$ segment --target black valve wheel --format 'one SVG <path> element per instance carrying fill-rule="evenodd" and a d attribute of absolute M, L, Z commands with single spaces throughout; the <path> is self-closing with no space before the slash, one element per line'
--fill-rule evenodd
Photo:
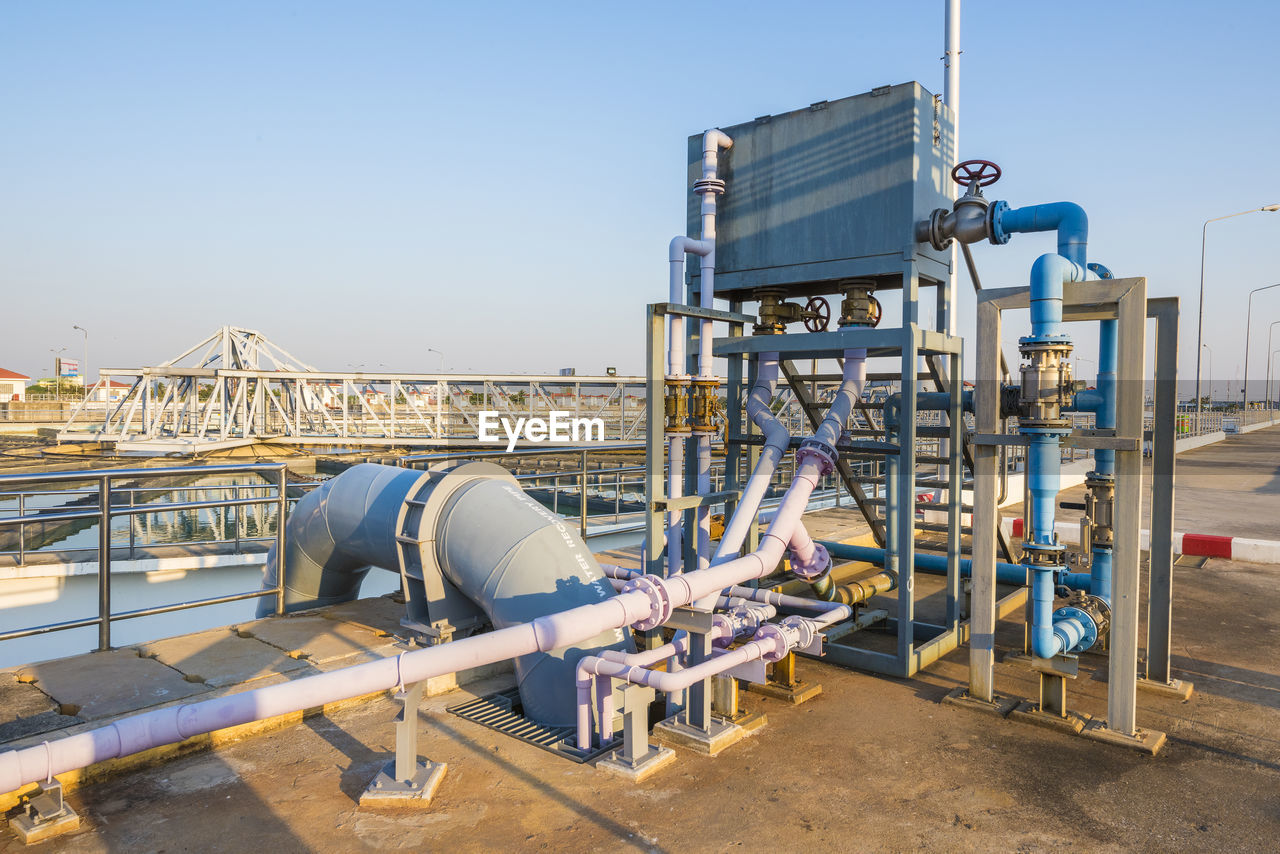
<path fill-rule="evenodd" d="M 809 297 L 805 305 L 804 327 L 810 332 L 819 332 L 826 331 L 829 325 L 831 314 L 830 306 L 827 300 L 819 296 Z"/>
<path fill-rule="evenodd" d="M 996 163 L 990 161 L 974 159 L 962 162 L 956 165 L 951 172 L 952 179 L 958 184 L 967 188 L 972 186 L 983 187 L 993 184 L 1001 177 L 1002 171 Z"/>

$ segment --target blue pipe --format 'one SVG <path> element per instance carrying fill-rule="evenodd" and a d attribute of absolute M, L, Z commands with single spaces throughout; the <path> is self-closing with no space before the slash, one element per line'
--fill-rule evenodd
<path fill-rule="evenodd" d="M 861 561 L 883 566 L 885 561 L 885 550 L 874 547 L 853 545 L 831 541 L 818 541 L 832 556 L 847 560 Z M 1023 586 L 1026 582 L 1027 567 L 1019 564 L 996 562 L 996 581 L 1005 584 Z M 946 574 L 948 557 L 941 555 L 915 553 L 914 568 L 918 571 L 934 574 Z M 1088 589 L 1090 576 L 1084 573 L 1069 573 L 1064 571 L 1055 577 L 1055 582 L 1060 586 L 1066 586 L 1072 589 Z M 960 559 L 961 577 L 970 577 L 972 570 L 972 560 Z"/>
<path fill-rule="evenodd" d="M 1101 404 L 1096 411 L 1096 426 L 1101 429 L 1114 429 L 1117 424 L 1117 414 L 1118 320 L 1100 321 L 1098 391 L 1101 397 Z M 1111 546 L 1093 546 L 1091 557 L 1091 577 L 1090 593 L 1111 602 L 1111 577 L 1113 552 Z M 1115 451 L 1099 449 L 1094 452 L 1095 475 L 1114 477 L 1115 465 Z"/>
<path fill-rule="evenodd" d="M 1007 202 L 998 201 L 993 204 L 991 219 L 992 241 L 999 244 L 1007 243 L 1012 233 L 1057 231 L 1058 241 L 1058 254 L 1084 268 L 1086 261 L 1088 222 L 1086 213 L 1079 205 L 1068 202 L 1058 202 L 1010 209 Z"/>
<path fill-rule="evenodd" d="M 917 403 L 916 407 L 918 411 L 949 411 L 951 403 L 950 392 L 922 392 L 917 394 Z M 886 397 L 883 407 L 885 427 L 888 432 L 896 432 L 898 425 L 901 406 L 901 393 L 896 393 Z M 962 412 L 974 413 L 974 390 L 962 390 L 961 395 L 961 404 Z"/>
<path fill-rule="evenodd" d="M 1007 242 L 1011 233 L 1058 230 L 1058 253 L 1043 255 L 1035 261 L 1031 273 L 1031 303 L 1032 335 L 1019 343 L 1070 343 L 1070 338 L 1062 330 L 1062 298 L 1064 282 L 1083 281 L 1091 277 L 1086 267 L 1087 217 L 1082 208 L 1072 203 L 1052 203 L 1013 210 L 998 202 L 992 213 L 992 237 L 997 244 Z M 1070 431 L 1049 427 L 1026 427 L 1020 431 L 1029 435 L 1027 474 L 1031 501 L 1028 544 L 1044 550 L 1061 551 L 1054 533 L 1057 495 L 1060 485 L 1060 438 Z M 1077 617 L 1064 617 L 1054 622 L 1053 606 L 1056 577 L 1066 574 L 1064 565 L 1031 565 L 1033 610 L 1032 649 L 1036 657 L 1051 658 L 1076 647 L 1087 635 L 1086 629 Z"/>

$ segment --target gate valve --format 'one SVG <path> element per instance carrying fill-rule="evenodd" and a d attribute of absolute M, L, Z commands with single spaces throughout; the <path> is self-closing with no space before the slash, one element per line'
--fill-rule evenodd
<path fill-rule="evenodd" d="M 1005 241 L 996 239 L 992 221 L 996 211 L 1008 205 L 1001 201 L 989 206 L 980 189 L 994 183 L 1002 176 L 1002 170 L 994 162 L 983 160 L 969 160 L 957 164 L 949 173 L 956 183 L 967 189 L 954 203 L 952 210 L 938 209 L 933 211 L 928 219 L 919 221 L 914 229 L 917 242 L 928 242 L 936 251 L 943 251 L 949 247 L 953 239 L 968 245 L 987 238 L 997 244 Z"/>
<path fill-rule="evenodd" d="M 828 330 L 831 314 L 830 305 L 826 299 L 820 296 L 809 297 L 804 308 L 804 326 L 810 332 L 821 332 Z"/>
<path fill-rule="evenodd" d="M 951 177 L 958 184 L 965 187 L 968 192 L 975 192 L 980 195 L 979 188 L 991 185 L 997 181 L 1002 176 L 1002 170 L 997 164 L 991 161 L 976 159 L 958 163 L 951 171 Z"/>

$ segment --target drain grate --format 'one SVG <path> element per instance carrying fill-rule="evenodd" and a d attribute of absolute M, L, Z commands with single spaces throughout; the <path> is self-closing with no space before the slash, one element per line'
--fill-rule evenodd
<path fill-rule="evenodd" d="M 576 729 L 570 726 L 556 727 L 539 724 L 524 717 L 517 687 L 476 699 L 447 709 L 450 713 L 535 746 L 578 763 L 588 762 L 621 746 L 621 739 L 617 738 L 603 746 L 582 750 L 576 746 Z"/>

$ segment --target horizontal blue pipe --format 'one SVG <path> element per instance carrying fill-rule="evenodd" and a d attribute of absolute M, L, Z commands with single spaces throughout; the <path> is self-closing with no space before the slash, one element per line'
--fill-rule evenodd
<path fill-rule="evenodd" d="M 853 545 L 831 541 L 819 541 L 828 551 L 830 555 L 847 560 L 856 560 L 880 565 L 884 565 L 884 550 L 879 548 Z M 1021 586 L 1026 584 L 1027 567 L 1017 564 L 996 562 L 997 580 L 1001 583 Z M 915 553 L 915 570 L 933 574 L 945 574 L 947 570 L 947 556 Z M 1059 574 L 1059 583 L 1077 589 L 1088 589 L 1090 578 L 1088 574 L 1063 572 Z M 972 563 L 971 559 L 960 559 L 961 577 L 970 577 Z"/>
<path fill-rule="evenodd" d="M 1089 412 L 1098 412 L 1104 403 L 1102 393 L 1097 389 L 1084 389 L 1075 393 L 1071 406 L 1064 408 L 1068 411 Z"/>
<path fill-rule="evenodd" d="M 917 394 L 917 402 L 916 407 L 918 411 L 950 411 L 950 392 L 922 392 Z M 883 406 L 886 430 L 897 431 L 901 406 L 901 393 L 896 393 L 887 397 Z M 962 412 L 974 413 L 974 390 L 964 390 L 961 394 L 961 406 Z"/>
<path fill-rule="evenodd" d="M 997 207 L 994 222 L 997 235 L 1019 233 L 1058 231 L 1058 254 L 1083 267 L 1086 263 L 1088 231 L 1088 220 L 1085 211 L 1079 205 L 1068 202 L 1057 202 L 1013 209 L 1006 207 Z"/>

